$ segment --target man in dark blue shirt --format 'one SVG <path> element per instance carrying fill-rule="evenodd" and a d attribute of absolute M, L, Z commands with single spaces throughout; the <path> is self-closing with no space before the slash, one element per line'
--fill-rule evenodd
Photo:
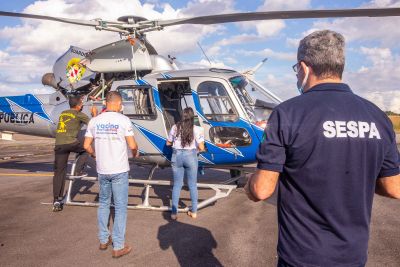
<path fill-rule="evenodd" d="M 317 31 L 305 37 L 300 43 L 297 56 L 298 62 L 294 67 L 298 80 L 298 87 L 301 95 L 284 102 L 275 108 L 269 119 L 265 134 L 265 140 L 257 151 L 258 171 L 249 179 L 246 189 L 249 198 L 255 201 L 266 199 L 272 195 L 278 182 L 278 214 L 279 232 L 278 251 L 279 259 L 278 266 L 362 266 L 366 265 L 371 212 L 374 193 L 394 198 L 400 199 L 400 177 L 399 172 L 400 156 L 396 146 L 395 135 L 391 122 L 381 110 L 370 102 L 354 94 L 348 86 L 340 81 L 344 67 L 344 37 L 333 31 Z"/>

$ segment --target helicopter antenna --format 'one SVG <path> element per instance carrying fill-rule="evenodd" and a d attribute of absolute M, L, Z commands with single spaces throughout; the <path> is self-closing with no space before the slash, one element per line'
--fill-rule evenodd
<path fill-rule="evenodd" d="M 212 65 L 212 64 L 210 60 L 203 49 L 199 42 L 197 42 L 197 44 L 200 48 L 203 54 L 208 61 L 210 65 L 211 67 Z"/>
<path fill-rule="evenodd" d="M 253 77 L 258 70 L 268 59 L 269 58 L 265 58 L 260 62 L 257 65 L 251 69 L 247 70 L 243 72 L 241 73 L 246 76 Z"/>

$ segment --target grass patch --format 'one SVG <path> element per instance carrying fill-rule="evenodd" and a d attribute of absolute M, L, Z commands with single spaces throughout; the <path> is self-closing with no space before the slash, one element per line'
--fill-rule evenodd
<path fill-rule="evenodd" d="M 396 133 L 400 133 L 400 116 L 394 115 L 392 115 L 388 117 L 391 119 L 391 120 L 393 124 L 394 129 Z"/>

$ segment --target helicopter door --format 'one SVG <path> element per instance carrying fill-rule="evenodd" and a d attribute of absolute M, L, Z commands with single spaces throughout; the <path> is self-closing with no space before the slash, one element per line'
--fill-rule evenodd
<path fill-rule="evenodd" d="M 190 84 L 188 79 L 180 79 L 178 80 L 158 80 L 158 90 L 164 118 L 167 132 L 169 132 L 173 125 L 180 121 L 182 114 L 183 110 L 187 107 L 191 107 L 195 111 L 196 109 L 193 100 Z"/>
<path fill-rule="evenodd" d="M 245 120 L 245 116 L 241 107 L 238 103 L 229 84 L 223 79 L 207 77 L 191 77 L 190 80 L 193 91 L 193 97 L 200 124 L 205 129 L 205 138 L 208 151 L 203 154 L 205 163 L 224 164 L 243 164 L 254 161 L 255 157 L 255 152 L 258 145 L 258 139 L 250 123 Z"/>

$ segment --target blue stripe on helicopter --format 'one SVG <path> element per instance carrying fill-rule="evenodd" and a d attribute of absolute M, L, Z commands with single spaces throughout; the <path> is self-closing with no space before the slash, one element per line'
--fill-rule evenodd
<path fill-rule="evenodd" d="M 222 149 L 215 145 L 209 142 L 207 142 L 208 153 L 199 155 L 199 161 L 202 163 L 215 165 L 216 164 L 222 164 L 239 163 L 235 157 L 239 155 L 231 151 L 225 150 L 227 149 Z M 172 152 L 171 148 L 166 146 L 166 138 L 163 137 L 141 126 L 134 124 L 134 125 L 144 136 L 159 152 L 165 158 L 170 161 L 171 159 Z M 254 155 L 243 155 L 240 163 L 255 162 Z"/>
<path fill-rule="evenodd" d="M 141 126 L 134 123 L 133 124 L 144 136 L 163 156 L 165 158 L 170 161 L 171 160 L 172 150 L 170 147 L 166 146 L 166 139 L 159 135 Z M 209 164 L 214 164 L 211 160 L 207 159 L 204 155 L 200 155 L 199 157 L 199 161 Z"/>
<path fill-rule="evenodd" d="M 264 134 L 264 130 L 266 130 L 262 128 L 257 125 L 245 120 L 241 118 L 241 120 L 251 125 L 257 137 L 259 138 L 260 142 L 262 142 Z"/>
<path fill-rule="evenodd" d="M 169 79 L 173 78 L 170 74 L 166 73 L 161 73 L 162 77 L 165 79 Z"/>
<path fill-rule="evenodd" d="M 207 164 L 215 165 L 216 164 L 206 158 L 204 155 L 200 154 L 199 155 L 199 161 L 203 162 Z"/>
<path fill-rule="evenodd" d="M 170 160 L 172 152 L 171 148 L 166 146 L 166 139 L 157 134 L 152 132 L 141 126 L 137 124 L 133 123 L 133 124 L 143 135 L 162 155 L 162 156 L 168 160 Z"/>
<path fill-rule="evenodd" d="M 10 114 L 16 114 L 12 107 L 13 106 L 17 106 L 25 111 L 30 112 L 39 117 L 54 124 L 54 123 L 46 112 L 43 108 L 43 103 L 37 98 L 31 94 L 25 94 L 27 95 L 16 96 L 12 96 L 0 97 L 0 111 Z"/>

